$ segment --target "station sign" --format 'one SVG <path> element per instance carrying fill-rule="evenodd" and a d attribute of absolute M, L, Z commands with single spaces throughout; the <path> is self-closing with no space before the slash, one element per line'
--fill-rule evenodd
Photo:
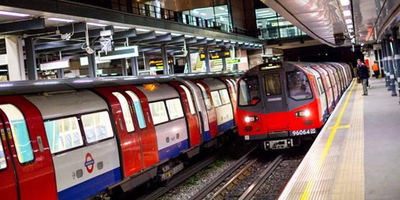
<path fill-rule="evenodd" d="M 54 61 L 45 63 L 41 63 L 40 66 L 40 70 L 52 70 L 56 69 L 69 68 L 70 66 L 70 61 L 68 60 L 57 60 L 59 61 Z"/>
<path fill-rule="evenodd" d="M 225 58 L 229 58 L 231 56 L 230 51 L 217 51 L 219 52 L 215 52 L 209 53 L 210 59 L 211 60 L 213 60 Z M 205 53 L 201 53 L 199 54 L 200 56 L 200 61 L 204 61 L 206 56 L 205 57 Z"/>
<path fill-rule="evenodd" d="M 149 61 L 149 66 L 152 67 L 157 67 L 157 69 L 163 69 L 164 64 L 163 63 L 162 59 L 153 59 Z M 174 61 L 172 59 L 168 59 L 168 64 L 170 64 Z"/>
<path fill-rule="evenodd" d="M 8 64 L 7 55 L 8 54 L 1 54 L 0 57 L 0 66 L 3 65 L 7 65 Z"/>

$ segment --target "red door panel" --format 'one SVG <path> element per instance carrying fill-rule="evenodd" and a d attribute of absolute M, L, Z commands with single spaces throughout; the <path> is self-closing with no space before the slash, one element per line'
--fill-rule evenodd
<path fill-rule="evenodd" d="M 121 162 L 124 170 L 123 172 L 124 178 L 132 175 L 138 172 L 143 169 L 141 150 L 138 136 L 137 132 L 138 128 L 137 123 L 134 122 L 135 131 L 131 133 L 128 133 L 125 122 L 121 106 L 117 98 L 111 93 L 116 92 L 123 93 L 114 87 L 106 87 L 104 88 L 96 88 L 95 91 L 101 95 L 107 101 L 111 108 L 114 118 L 114 120 L 118 133 L 120 149 L 122 157 Z M 128 99 L 127 97 L 124 98 Z"/>
<path fill-rule="evenodd" d="M 3 199 L 16 200 L 18 199 L 17 188 L 17 184 L 15 178 L 14 167 L 11 161 L 10 151 L 6 137 L 5 131 L 4 129 L 2 120 L 0 120 L 0 129 L 1 133 L 0 134 L 1 139 L 0 144 L 1 142 L 0 150 L 0 178 L 1 182 L 0 187 L 0 193 Z M 3 162 L 1 159 L 4 159 Z M 3 165 L 5 164 L 6 166 Z"/>
<path fill-rule="evenodd" d="M 5 135 L 8 140 L 10 149 L 7 153 L 10 153 L 15 164 L 14 172 L 16 173 L 16 179 L 18 182 L 19 194 L 20 200 L 31 199 L 57 199 L 57 193 L 54 169 L 52 157 L 46 136 L 43 120 L 39 110 L 30 102 L 21 96 L 6 96 L 1 98 L 0 105 L 11 104 L 17 108 L 21 112 L 24 117 L 33 153 L 33 160 L 29 162 L 21 164 L 18 159 L 19 158 L 15 148 L 15 143 L 12 131 L 16 131 L 11 129 L 6 113 L 0 110 L 0 115 L 4 121 L 3 126 L 6 131 Z"/>
<path fill-rule="evenodd" d="M 158 146 L 157 142 L 157 138 L 155 128 L 151 118 L 149 105 L 148 100 L 144 93 L 140 91 L 140 90 L 133 86 L 121 86 L 117 87 L 122 91 L 128 90 L 136 94 L 140 101 L 143 112 L 144 118 L 145 118 L 146 128 L 142 129 L 138 129 L 139 136 L 141 144 L 143 158 L 144 164 L 144 168 L 146 168 L 156 164 L 159 162 Z M 133 103 L 130 98 L 128 98 L 132 108 L 134 111 Z M 132 114 L 136 120 L 136 113 Z"/>
<path fill-rule="evenodd" d="M 187 121 L 188 121 L 189 131 L 190 147 L 192 147 L 200 144 L 201 140 L 201 136 L 199 126 L 199 121 L 198 116 L 196 111 L 195 114 L 191 114 L 188 99 L 185 91 L 179 86 L 184 85 L 179 82 L 175 81 L 168 83 L 172 86 L 178 91 L 184 104 L 184 109 Z M 194 104 L 193 100 L 192 103 Z"/>

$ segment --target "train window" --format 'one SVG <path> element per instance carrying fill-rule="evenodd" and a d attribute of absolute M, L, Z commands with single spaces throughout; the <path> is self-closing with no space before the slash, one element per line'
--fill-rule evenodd
<path fill-rule="evenodd" d="M 189 90 L 186 86 L 182 85 L 179 86 L 184 90 L 184 91 L 187 97 L 188 102 L 190 111 L 191 114 L 195 114 L 195 110 L 193 102 L 192 96 Z"/>
<path fill-rule="evenodd" d="M 312 94 L 310 84 L 308 79 L 305 73 L 300 71 L 301 70 L 295 70 L 297 71 L 288 72 L 287 75 L 287 82 L 289 94 L 289 97 L 296 100 L 301 100 L 308 99 L 312 98 Z"/>
<path fill-rule="evenodd" d="M 200 89 L 201 89 L 204 100 L 206 107 L 207 110 L 211 110 L 212 108 L 211 104 L 211 100 L 208 97 L 206 90 L 203 85 L 202 85 L 198 83 L 197 84 Z"/>
<path fill-rule="evenodd" d="M 1 140 L 0 142 L 0 170 L 3 169 L 4 169 L 8 166 L 7 165 L 6 159 L 4 151 Z"/>
<path fill-rule="evenodd" d="M 11 131 L 12 135 L 14 139 L 15 147 L 17 154 L 18 160 L 21 164 L 29 162 L 33 160 L 34 158 L 33 152 L 29 135 L 25 120 L 23 115 L 19 109 L 13 105 L 9 104 L 3 104 L 5 105 L 0 105 L 0 109 L 3 110 L 7 117 L 10 123 Z"/>
<path fill-rule="evenodd" d="M 77 118 L 75 117 L 71 117 L 67 118 L 60 119 L 47 121 L 44 123 L 47 137 L 50 147 L 51 153 L 55 153 L 74 148 L 83 145 L 83 142 Z"/>
<path fill-rule="evenodd" d="M 229 104 L 230 102 L 229 94 L 228 93 L 227 89 L 221 89 L 223 90 L 219 90 L 220 95 L 222 103 L 222 104 L 226 105 L 224 104 Z"/>
<path fill-rule="evenodd" d="M 238 88 L 239 96 L 239 105 L 242 106 L 246 106 L 253 105 L 257 104 L 260 100 L 259 86 L 258 79 L 256 76 L 249 76 L 251 77 L 246 77 L 242 78 L 239 82 L 239 90 Z"/>
<path fill-rule="evenodd" d="M 214 106 L 214 107 L 218 107 L 222 105 L 221 100 L 219 94 L 219 92 L 217 91 L 212 91 L 211 94 Z"/>
<path fill-rule="evenodd" d="M 142 108 L 141 103 L 139 99 L 136 94 L 131 91 L 127 90 L 128 91 L 125 91 L 131 98 L 134 104 L 135 109 L 136 113 L 135 111 L 138 120 L 139 126 L 142 129 L 146 128 L 146 124 Z"/>
<path fill-rule="evenodd" d="M 109 115 L 107 111 L 104 111 L 100 112 L 84 115 L 81 116 L 83 127 L 85 134 L 86 139 L 88 143 L 92 143 L 101 140 L 113 137 L 113 132 Z"/>
<path fill-rule="evenodd" d="M 121 93 L 117 92 L 113 92 L 112 94 L 118 99 L 120 104 L 122 108 L 122 111 L 125 122 L 126 127 L 128 132 L 133 132 L 134 130 L 134 126 L 131 114 L 129 107 L 128 101 L 126 99 Z"/>
<path fill-rule="evenodd" d="M 324 94 L 325 90 L 324 92 L 324 88 L 322 82 L 321 77 L 318 77 L 317 80 L 318 87 L 320 91 L 320 94 Z"/>
<path fill-rule="evenodd" d="M 265 83 L 266 87 L 266 94 L 267 96 L 278 95 L 282 94 L 281 88 L 280 75 L 279 73 L 274 73 L 276 74 L 268 74 L 264 76 Z"/>
<path fill-rule="evenodd" d="M 152 114 L 152 118 L 155 125 L 168 121 L 168 117 L 164 102 L 162 101 L 158 101 L 160 102 L 154 102 L 149 104 L 151 113 Z"/>
<path fill-rule="evenodd" d="M 170 120 L 172 120 L 183 117 L 183 112 L 181 102 L 178 98 L 174 99 L 171 99 L 166 101 L 167 109 L 168 109 L 168 113 L 170 117 Z"/>

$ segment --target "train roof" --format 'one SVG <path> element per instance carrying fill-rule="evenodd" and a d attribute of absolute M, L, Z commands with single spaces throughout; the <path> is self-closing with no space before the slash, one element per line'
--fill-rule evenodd
<path fill-rule="evenodd" d="M 244 73 L 243 71 L 236 71 L 232 72 L 221 72 L 199 73 L 164 75 L 131 76 L 115 77 L 82 78 L 64 79 L 34 80 L 36 81 L 13 81 L 0 83 L 0 95 L 8 95 L 29 94 L 49 92 L 74 90 L 95 88 L 100 87 L 114 86 L 125 85 L 134 85 L 154 83 L 162 83 L 179 79 L 177 78 L 190 79 L 201 79 L 213 77 L 237 77 Z"/>

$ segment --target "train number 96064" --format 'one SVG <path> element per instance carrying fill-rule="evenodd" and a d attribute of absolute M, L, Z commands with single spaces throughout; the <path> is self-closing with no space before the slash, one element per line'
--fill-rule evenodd
<path fill-rule="evenodd" d="M 316 134 L 316 129 L 307 129 L 303 130 L 298 130 L 290 132 L 292 133 L 292 136 L 298 136 L 303 135 Z"/>

